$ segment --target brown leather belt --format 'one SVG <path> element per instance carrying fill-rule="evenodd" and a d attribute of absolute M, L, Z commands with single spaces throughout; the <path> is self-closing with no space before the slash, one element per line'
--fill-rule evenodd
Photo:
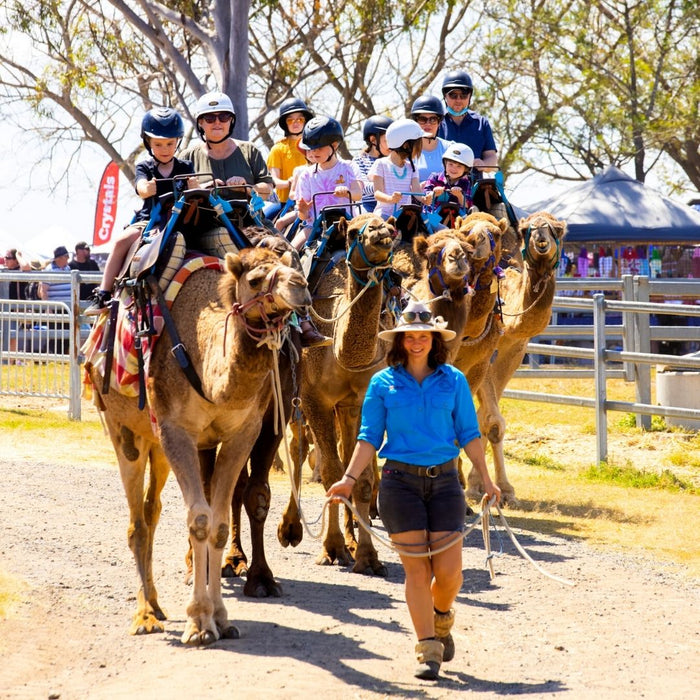
<path fill-rule="evenodd" d="M 453 458 L 441 464 L 426 466 L 421 466 L 409 464 L 394 460 L 387 459 L 383 468 L 393 469 L 421 477 L 435 478 L 441 474 L 451 472 L 456 470 L 455 459 Z"/>

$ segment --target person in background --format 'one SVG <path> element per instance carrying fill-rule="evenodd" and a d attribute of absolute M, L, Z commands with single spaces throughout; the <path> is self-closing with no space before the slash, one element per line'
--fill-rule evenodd
<path fill-rule="evenodd" d="M 362 200 L 363 208 L 368 212 L 373 212 L 376 206 L 373 185 L 368 176 L 369 171 L 374 162 L 380 157 L 387 156 L 389 151 L 386 142 L 386 131 L 393 121 L 390 117 L 379 115 L 373 115 L 366 120 L 363 126 L 363 137 L 367 147 L 358 155 L 353 158 L 352 162 L 357 174 L 357 178 L 363 184 Z"/>
<path fill-rule="evenodd" d="M 0 268 L 0 272 L 27 272 L 31 270 L 31 263 L 15 248 L 11 248 L 5 253 L 4 260 L 4 267 Z M 20 302 L 27 299 L 27 295 L 28 283 L 15 280 L 7 282 L 7 295 L 5 298 L 15 302 Z M 7 325 L 3 322 L 2 327 L 3 333 L 8 332 L 8 342 L 7 349 L 12 353 L 17 352 L 17 338 L 16 333 L 18 329 L 18 325 L 17 321 L 13 319 Z M 9 310 L 14 311 L 19 311 L 23 309 L 18 305 L 10 304 Z M 11 365 L 18 362 L 14 358 L 10 360 Z"/>
<path fill-rule="evenodd" d="M 379 514 L 398 552 L 405 572 L 406 601 L 417 639 L 415 651 L 418 662 L 414 675 L 422 679 L 437 679 L 441 664 L 454 658 L 455 647 L 451 632 L 455 618 L 454 602 L 462 586 L 462 534 L 465 525 L 466 503 L 458 475 L 456 460 L 461 448 L 482 477 L 486 495 L 500 501 L 500 490 L 489 477 L 475 409 L 469 386 L 463 373 L 447 363 L 448 350 L 445 343 L 456 335 L 441 318 L 434 318 L 427 305 L 410 301 L 394 329 L 381 331 L 378 337 L 391 343 L 387 358 L 388 367 L 376 373 L 370 381 L 363 403 L 361 425 L 354 450 L 344 476 L 327 490 L 326 497 L 349 499 L 360 475 L 369 468 L 377 452 L 385 459 L 379 489 Z"/>
<path fill-rule="evenodd" d="M 470 75 L 461 69 L 445 73 L 442 84 L 442 93 L 446 108 L 446 116 L 440 125 L 439 136 L 448 140 L 466 144 L 471 148 L 474 154 L 474 167 L 478 169 L 486 167 L 494 168 L 498 166 L 498 159 L 496 146 L 489 120 L 485 117 L 470 109 L 473 92 L 473 84 Z"/>
<path fill-rule="evenodd" d="M 447 140 L 438 137 L 438 131 L 444 116 L 444 108 L 440 99 L 431 95 L 423 95 L 415 100 L 411 109 L 410 117 L 417 122 L 426 135 L 422 140 L 422 148 L 420 156 L 416 160 L 416 166 L 420 183 L 424 186 L 431 174 L 440 171 L 443 165 L 442 159 L 449 145 Z"/>
<path fill-rule="evenodd" d="M 68 275 L 65 282 L 51 283 L 40 283 L 39 288 L 39 298 L 42 300 L 60 302 L 70 305 L 72 301 L 71 290 L 71 281 Z M 59 246 L 53 252 L 53 259 L 45 269 L 48 272 L 70 272 L 69 261 L 70 254 L 65 246 Z"/>
<path fill-rule="evenodd" d="M 296 167 L 307 165 L 304 153 L 298 147 L 304 126 L 314 115 L 302 99 L 291 97 L 282 102 L 279 109 L 278 125 L 284 131 L 284 137 L 273 146 L 267 158 L 267 166 L 274 182 L 278 202 L 267 202 L 262 210 L 267 218 L 272 220 L 284 207 L 290 198 L 290 188 L 292 176 Z"/>
<path fill-rule="evenodd" d="M 70 269 L 74 269 L 86 272 L 99 272 L 99 266 L 96 261 L 90 257 L 91 250 L 87 242 L 81 241 L 75 245 L 75 250 L 73 259 L 69 264 Z M 80 300 L 86 300 L 90 298 L 96 285 L 93 283 L 82 283 L 80 286 Z"/>

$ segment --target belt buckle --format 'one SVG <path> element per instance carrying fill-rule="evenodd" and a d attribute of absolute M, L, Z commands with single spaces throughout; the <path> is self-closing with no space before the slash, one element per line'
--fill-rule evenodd
<path fill-rule="evenodd" d="M 426 468 L 426 477 L 431 478 L 436 478 L 440 473 L 440 465 L 431 465 Z"/>

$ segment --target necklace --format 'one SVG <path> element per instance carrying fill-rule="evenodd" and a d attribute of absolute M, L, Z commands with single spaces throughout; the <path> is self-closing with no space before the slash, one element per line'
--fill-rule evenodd
<path fill-rule="evenodd" d="M 395 177 L 400 180 L 404 179 L 408 174 L 408 169 L 404 164 L 403 168 L 403 172 L 401 174 L 392 163 L 391 168 L 391 169 Z"/>

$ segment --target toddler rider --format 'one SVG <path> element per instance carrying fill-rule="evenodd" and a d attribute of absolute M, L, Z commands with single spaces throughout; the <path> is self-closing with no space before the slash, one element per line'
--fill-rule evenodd
<path fill-rule="evenodd" d="M 433 202 L 456 202 L 461 210 L 468 210 L 472 205 L 472 190 L 470 174 L 474 159 L 473 151 L 469 146 L 458 143 L 452 143 L 442 157 L 444 169 L 442 173 L 432 173 L 425 185 L 426 196 L 425 201 L 427 205 Z"/>
<path fill-rule="evenodd" d="M 133 220 L 116 239 L 112 250 L 108 256 L 99 288 L 95 289 L 93 302 L 85 310 L 85 315 L 97 315 L 103 312 L 111 300 L 114 282 L 122 267 L 127 254 L 132 244 L 142 233 L 150 218 L 153 207 L 161 195 L 173 192 L 173 177 L 180 175 L 186 175 L 194 173 L 192 161 L 174 158 L 184 132 L 184 123 L 178 112 L 171 107 L 157 107 L 148 111 L 142 119 L 141 136 L 145 147 L 151 157 L 138 162 L 135 169 L 135 187 L 137 194 L 144 200 L 142 208 L 137 211 Z M 187 188 L 195 188 L 199 186 L 196 177 L 187 178 Z"/>

